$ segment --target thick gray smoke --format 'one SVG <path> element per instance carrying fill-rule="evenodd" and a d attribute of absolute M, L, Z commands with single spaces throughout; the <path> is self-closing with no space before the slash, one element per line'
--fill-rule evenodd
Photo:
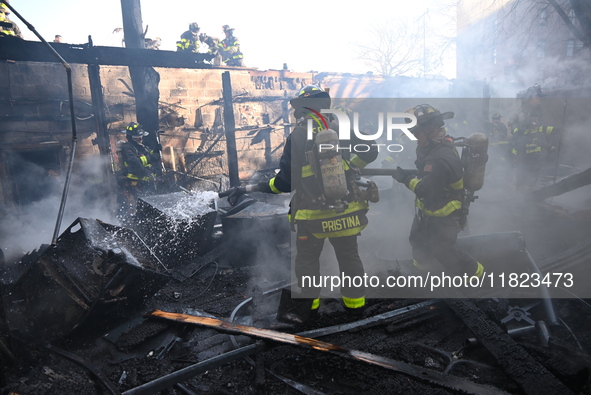
<path fill-rule="evenodd" d="M 39 248 L 42 244 L 50 244 L 56 224 L 66 174 L 59 174 L 54 171 L 48 171 L 40 166 L 22 159 L 16 159 L 12 167 L 20 169 L 16 176 L 19 180 L 19 185 L 27 185 L 26 189 L 18 191 L 22 204 L 15 210 L 5 212 L 0 222 L 0 241 L 8 263 L 19 259 L 23 254 Z M 60 229 L 60 233 L 65 229 L 78 217 L 93 218 L 99 219 L 107 223 L 118 224 L 113 196 L 106 195 L 107 191 L 103 182 L 101 169 L 104 164 L 103 159 L 97 156 L 88 158 L 74 163 L 71 182 L 63 218 Z"/>

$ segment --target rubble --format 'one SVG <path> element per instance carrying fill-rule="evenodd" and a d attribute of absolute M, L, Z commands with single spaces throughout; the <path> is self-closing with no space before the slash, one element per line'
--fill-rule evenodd
<path fill-rule="evenodd" d="M 45 249 L 24 259 L 29 277 L 5 271 L 2 286 L 3 317 L 2 390 L 23 393 L 57 392 L 68 393 L 192 393 L 201 391 L 223 393 L 380 393 L 396 391 L 411 393 L 554 393 L 559 386 L 561 393 L 586 393 L 590 360 L 585 351 L 591 342 L 586 330 L 591 314 L 578 312 L 591 308 L 579 299 L 555 299 L 552 305 L 557 318 L 553 320 L 543 298 L 448 300 L 452 310 L 438 299 L 416 300 L 371 296 L 364 316 L 353 320 L 335 299 L 323 299 L 318 320 L 294 326 L 275 321 L 281 288 L 289 285 L 289 243 L 285 244 L 284 222 L 277 222 L 286 206 L 252 200 L 236 209 L 216 203 L 218 217 L 206 227 L 213 229 L 236 228 L 231 238 L 202 232 L 203 243 L 188 240 L 202 252 L 186 259 L 166 257 L 165 249 L 155 254 L 134 230 L 80 218 L 63 233 L 57 246 Z M 96 302 L 90 296 L 101 299 L 99 290 L 111 291 L 120 288 L 108 275 L 116 271 L 110 264 L 128 265 L 131 261 L 159 279 L 128 307 L 131 299 Z M 460 242 L 482 254 L 494 254 L 497 260 L 521 261 L 522 268 L 530 265 L 521 232 L 463 237 Z M 86 255 L 93 274 L 103 279 L 84 293 L 63 280 L 57 281 L 51 267 L 67 268 L 75 253 L 77 259 Z M 235 254 L 237 235 L 256 225 L 261 227 L 249 235 L 253 249 L 258 238 L 278 237 L 260 243 L 264 250 L 272 243 L 276 248 L 273 262 L 264 261 L 257 252 L 242 256 Z M 70 309 L 85 311 L 79 303 L 94 307 L 85 315 L 75 315 L 56 321 L 42 300 L 56 299 L 45 295 L 49 292 L 61 292 Z M 19 297 L 25 288 L 24 277 L 27 285 L 44 278 L 52 287 L 27 287 L 42 291 L 35 300 L 44 325 L 24 325 L 24 321 L 36 322 L 35 313 Z M 212 323 L 213 329 L 153 318 L 148 313 L 156 309 L 167 312 L 169 316 Z M 178 220 L 182 217 L 165 209 L 162 201 L 189 196 L 184 193 L 150 200 L 152 208 Z M 576 246 L 555 259 L 542 262 L 541 273 L 549 266 L 579 257 Z M 243 332 L 268 335 L 276 341 L 252 341 Z M 276 343 L 278 339 L 293 339 L 297 345 L 311 345 L 301 349 Z M 125 259 L 112 260 L 119 248 L 128 252 Z M 72 274 L 60 278 L 78 282 Z M 328 348 L 338 355 L 317 351 Z M 76 266 L 72 273 L 86 273 Z M 295 335 L 322 340 L 303 340 Z M 184 219 L 196 217 L 190 212 Z M 166 223 L 170 230 L 177 225 Z"/>

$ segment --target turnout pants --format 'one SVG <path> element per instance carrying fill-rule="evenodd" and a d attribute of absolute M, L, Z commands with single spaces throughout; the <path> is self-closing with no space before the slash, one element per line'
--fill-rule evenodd
<path fill-rule="evenodd" d="M 304 297 L 314 299 L 320 296 L 321 287 L 310 287 L 308 283 L 303 284 L 302 281 L 303 276 L 310 276 L 313 282 L 315 279 L 317 286 L 320 279 L 320 256 L 326 239 L 315 238 L 304 226 L 298 224 L 296 247 L 297 249 L 295 261 L 295 274 Z M 340 271 L 345 276 L 349 276 L 352 284 L 354 276 L 363 277 L 364 273 L 363 265 L 358 250 L 357 235 L 332 238 L 327 238 L 334 248 Z M 365 296 L 365 289 L 363 286 L 359 287 L 355 287 L 345 281 L 341 286 L 341 294 L 343 298 L 361 298 Z"/>
<path fill-rule="evenodd" d="M 454 213 L 446 217 L 424 216 L 419 214 L 415 216 L 411 229 L 409 240 L 412 247 L 412 252 L 415 263 L 418 267 L 423 269 L 433 267 L 434 262 L 438 261 L 443 267 L 446 272 L 452 275 L 462 275 L 465 273 L 471 276 L 475 274 L 478 269 L 478 262 L 470 255 L 464 251 L 456 248 L 457 236 L 460 230 L 459 219 L 454 217 Z"/>

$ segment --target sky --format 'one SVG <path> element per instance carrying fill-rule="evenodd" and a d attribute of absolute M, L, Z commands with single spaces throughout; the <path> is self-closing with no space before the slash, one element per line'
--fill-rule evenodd
<path fill-rule="evenodd" d="M 221 26 L 227 24 L 235 29 L 234 34 L 240 41 L 246 67 L 255 67 L 260 70 L 281 69 L 285 62 L 290 70 L 299 72 L 318 71 L 364 73 L 372 69 L 357 58 L 355 43 L 369 42 L 372 38 L 369 32 L 375 24 L 386 23 L 394 24 L 403 19 L 411 24 L 422 23 L 421 15 L 430 10 L 426 22 L 428 27 L 438 25 L 437 29 L 444 29 L 451 35 L 455 35 L 455 26 L 448 17 L 456 12 L 450 8 L 443 9 L 439 0 L 391 1 L 374 0 L 354 1 L 323 1 L 301 0 L 297 2 L 280 2 L 268 0 L 248 1 L 225 0 L 221 2 L 180 0 L 159 1 L 155 0 L 141 0 L 142 19 L 144 27 L 148 26 L 147 38 L 162 38 L 161 50 L 176 50 L 175 44 L 191 22 L 197 22 L 202 31 L 213 37 L 224 38 Z M 99 2 L 91 2 L 87 0 L 59 0 L 51 2 L 36 0 L 11 0 L 11 5 L 50 43 L 56 34 L 60 34 L 66 43 L 82 44 L 87 42 L 90 34 L 95 45 L 112 46 L 121 46 L 122 33 L 114 33 L 114 29 L 123 27 L 120 0 L 103 0 Z M 455 78 L 455 54 L 450 53 L 445 65 L 438 73 L 450 78 Z M 25 40 L 38 40 L 17 17 L 13 15 L 13 20 L 21 27 Z M 428 28 L 426 34 L 435 29 Z M 422 45 L 421 39 L 417 44 Z"/>

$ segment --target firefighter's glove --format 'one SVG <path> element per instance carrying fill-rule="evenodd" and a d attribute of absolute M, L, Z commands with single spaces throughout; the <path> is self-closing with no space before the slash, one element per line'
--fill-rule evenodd
<path fill-rule="evenodd" d="M 240 200 L 240 199 L 246 192 L 246 188 L 244 187 L 234 187 L 219 193 L 218 195 L 220 198 L 227 197 L 228 203 L 232 206 L 236 205 Z"/>
<path fill-rule="evenodd" d="M 412 171 L 406 170 L 398 166 L 395 173 L 394 173 L 392 177 L 397 181 L 406 185 L 408 185 L 408 183 L 413 176 L 414 178 L 414 175 Z"/>

